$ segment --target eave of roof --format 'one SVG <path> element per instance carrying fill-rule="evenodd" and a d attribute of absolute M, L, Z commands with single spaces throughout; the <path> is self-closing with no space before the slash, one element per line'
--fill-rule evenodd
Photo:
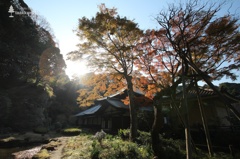
<path fill-rule="evenodd" d="M 110 95 L 109 96 L 97 99 L 97 101 L 100 101 L 105 100 L 109 98 L 112 98 L 123 93 L 126 89 L 127 88 L 124 88 L 120 90 L 114 94 Z"/>
<path fill-rule="evenodd" d="M 205 89 L 199 88 L 199 93 L 201 98 L 203 99 L 218 98 L 218 96 L 213 90 L 209 89 Z M 196 89 L 192 89 L 187 92 L 187 99 L 190 100 L 196 100 L 197 98 L 197 93 Z M 232 96 L 227 92 L 222 92 L 225 97 L 227 98 L 228 102 L 233 103 L 239 102 L 240 100 L 240 99 L 237 98 Z M 176 94 L 176 100 L 181 100 L 183 96 L 182 91 Z M 172 100 L 170 96 L 164 96 L 164 101 L 162 102 L 167 103 L 168 103 Z"/>
<path fill-rule="evenodd" d="M 96 113 L 101 107 L 101 105 L 98 105 L 94 106 L 79 113 L 74 116 L 79 116 L 92 115 Z"/>
<path fill-rule="evenodd" d="M 128 109 L 129 107 L 129 106 L 124 104 L 121 100 L 117 99 L 106 99 L 111 105 L 117 108 Z"/>

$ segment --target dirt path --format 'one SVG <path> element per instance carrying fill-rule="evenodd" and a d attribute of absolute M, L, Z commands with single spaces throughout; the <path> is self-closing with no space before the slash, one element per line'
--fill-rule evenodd
<path fill-rule="evenodd" d="M 65 145 L 66 145 L 66 141 L 67 141 L 69 137 L 61 137 L 57 139 L 60 140 L 61 144 L 61 145 L 57 147 L 55 151 L 52 151 L 50 155 L 51 155 L 50 159 L 61 159 L 62 157 L 62 151 Z"/>

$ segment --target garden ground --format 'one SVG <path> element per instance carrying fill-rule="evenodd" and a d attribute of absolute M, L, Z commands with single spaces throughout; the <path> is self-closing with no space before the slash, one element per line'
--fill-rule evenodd
<path fill-rule="evenodd" d="M 115 136 L 107 134 L 106 135 L 103 140 L 99 140 L 94 133 L 81 132 L 74 136 L 62 136 L 58 136 L 51 138 L 47 144 L 41 145 L 41 149 L 38 153 L 34 155 L 33 159 L 96 159 L 103 159 L 107 158 L 114 159 L 150 159 L 155 158 L 151 149 L 151 140 L 150 133 L 144 132 L 139 132 L 139 136 L 137 140 L 137 143 L 129 142 L 128 139 L 129 130 L 122 130 Z M 186 158 L 185 146 L 185 142 L 183 140 L 179 140 L 167 139 L 161 136 L 161 141 L 163 146 L 163 150 L 162 154 L 164 159 L 182 159 Z M 221 152 L 215 153 L 213 157 L 209 158 L 207 153 L 197 148 L 197 153 L 194 153 L 193 158 L 196 159 L 235 159 L 229 154 Z M 72 135 L 75 133 L 71 132 L 67 135 Z M 239 157 L 238 155 L 234 157 Z"/>

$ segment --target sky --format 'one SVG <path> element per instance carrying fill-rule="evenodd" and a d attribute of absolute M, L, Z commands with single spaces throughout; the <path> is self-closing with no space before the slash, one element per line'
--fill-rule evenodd
<path fill-rule="evenodd" d="M 44 17 L 48 21 L 59 44 L 60 49 L 65 58 L 68 52 L 73 51 L 77 49 L 76 45 L 79 43 L 78 37 L 76 35 L 73 30 L 77 28 L 78 23 L 78 19 L 84 17 L 90 18 L 94 16 L 99 10 L 97 6 L 103 3 L 109 8 L 116 7 L 120 16 L 125 16 L 129 19 L 134 21 L 134 22 L 138 23 L 139 27 L 144 30 L 149 29 L 154 29 L 158 28 L 158 25 L 154 19 L 161 10 L 166 10 L 168 4 L 174 3 L 176 4 L 180 3 L 184 3 L 188 0 L 83 0 L 43 0 L 24 0 L 27 5 L 36 13 Z M 228 11 L 240 17 L 240 0 L 226 0 L 228 4 L 222 10 L 219 14 L 224 14 L 228 12 Z M 81 65 L 75 66 L 72 62 L 66 61 L 67 66 L 66 73 L 71 76 L 73 69 L 71 68 L 84 67 Z M 223 82 L 232 82 L 229 78 L 229 80 L 224 79 L 224 81 L 216 82 L 214 83 L 217 84 Z M 211 0 L 211 2 L 219 2 L 223 0 Z M 240 77 L 237 81 L 233 81 L 239 83 L 240 83 Z M 202 2 L 210 0 L 198 0 Z"/>

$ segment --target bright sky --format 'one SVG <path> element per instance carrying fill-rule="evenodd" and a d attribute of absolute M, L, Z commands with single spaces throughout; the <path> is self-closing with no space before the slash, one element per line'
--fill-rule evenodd
<path fill-rule="evenodd" d="M 83 0 L 45 0 L 24 0 L 27 5 L 32 8 L 34 12 L 43 16 L 50 24 L 55 36 L 58 41 L 61 52 L 64 56 L 71 51 L 76 50 L 76 45 L 79 41 L 73 30 L 77 28 L 78 23 L 78 19 L 84 16 L 90 18 L 94 16 L 98 10 L 98 4 L 105 3 L 106 7 L 112 8 L 113 7 L 117 8 L 120 16 L 125 16 L 129 19 L 131 19 L 138 23 L 140 28 L 145 30 L 148 29 L 153 29 L 158 27 L 157 23 L 155 22 L 154 18 L 162 9 L 167 8 L 167 3 L 175 3 L 184 2 L 188 0 Z M 233 4 L 231 8 L 228 7 L 224 8 L 221 14 L 223 14 L 229 11 L 240 16 L 240 0 L 226 0 L 229 4 Z M 71 74 L 70 67 L 74 67 L 69 61 L 65 61 L 69 67 L 66 71 L 67 71 L 68 75 Z M 213 2 L 219 2 L 223 0 L 211 0 Z M 225 81 L 232 82 L 231 80 L 223 80 Z M 234 81 L 240 83 L 240 78 L 238 81 Z M 208 2 L 209 0 L 203 0 Z M 204 1 L 200 0 L 198 1 Z"/>

